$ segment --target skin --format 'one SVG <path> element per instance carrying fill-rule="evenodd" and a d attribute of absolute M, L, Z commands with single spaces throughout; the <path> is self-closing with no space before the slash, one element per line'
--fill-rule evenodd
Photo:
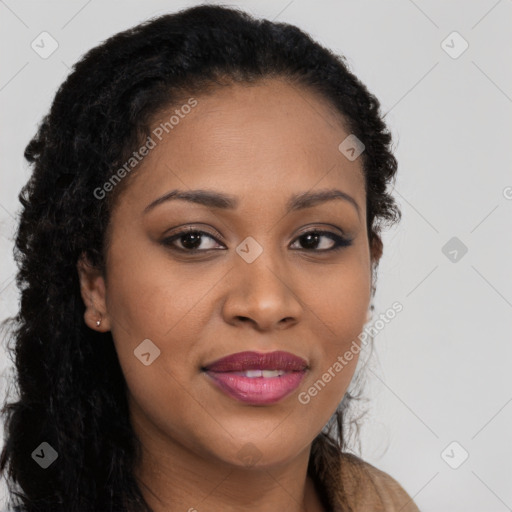
<path fill-rule="evenodd" d="M 306 471 L 312 443 L 342 399 L 355 370 L 357 356 L 305 406 L 298 401 L 298 393 L 306 391 L 345 353 L 365 325 L 371 297 L 371 264 L 381 256 L 379 247 L 369 247 L 366 225 L 366 200 L 361 158 L 349 162 L 337 147 L 349 134 L 328 103 L 316 94 L 275 79 L 249 86 L 233 85 L 196 98 L 199 104 L 142 160 L 116 203 L 111 220 L 105 276 L 82 260 L 78 264 L 87 326 L 98 331 L 111 331 L 120 363 L 128 385 L 131 422 L 143 446 L 143 458 L 136 470 L 145 498 L 155 511 L 322 511 L 318 495 Z M 262 352 L 286 350 L 306 359 L 310 367 L 298 390 L 274 405 L 254 406 L 235 400 L 216 388 L 199 368 L 226 355 L 247 350 Z M 236 196 L 240 203 L 235 210 L 211 208 L 181 200 L 167 201 L 144 214 L 145 206 L 173 189 L 209 189 Z M 285 214 L 285 205 L 291 194 L 337 188 L 352 196 L 360 212 L 349 202 L 337 199 Z M 214 238 L 204 235 L 199 249 L 220 249 L 191 255 L 175 251 L 161 242 L 185 225 L 208 231 Z M 299 235 L 317 228 L 352 238 L 352 244 L 337 251 L 321 252 L 334 244 L 324 235 L 311 245 Z M 250 265 L 236 253 L 235 248 L 250 235 L 264 248 L 262 254 Z M 143 339 L 149 339 L 162 351 L 148 367 L 133 354 Z M 239 453 L 243 449 L 254 453 L 255 464 L 247 464 Z M 187 236 L 174 241 L 176 247 L 192 246 Z M 175 105 L 155 121 L 155 126 L 173 114 Z"/>

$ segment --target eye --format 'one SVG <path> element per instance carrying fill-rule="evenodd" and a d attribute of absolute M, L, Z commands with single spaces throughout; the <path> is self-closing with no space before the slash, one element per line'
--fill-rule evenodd
<path fill-rule="evenodd" d="M 186 252 L 203 252 L 203 251 L 215 249 L 212 245 L 212 243 L 204 245 L 202 241 L 206 238 L 216 242 L 214 236 L 207 232 L 193 228 L 188 228 L 180 231 L 162 241 L 163 244 L 179 251 Z M 179 242 L 181 246 L 177 246 L 175 242 Z"/>
<path fill-rule="evenodd" d="M 321 230 L 312 230 L 300 235 L 296 240 L 298 241 L 302 241 L 302 244 L 307 246 L 303 250 L 317 252 L 324 252 L 336 250 L 352 245 L 352 240 L 347 239 L 333 232 Z"/>

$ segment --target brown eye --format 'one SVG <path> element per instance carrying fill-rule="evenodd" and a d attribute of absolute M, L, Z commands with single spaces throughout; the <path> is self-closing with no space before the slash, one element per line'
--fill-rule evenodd
<path fill-rule="evenodd" d="M 216 239 L 210 234 L 204 231 L 193 229 L 187 229 L 176 233 L 170 237 L 165 238 L 162 242 L 165 245 L 180 251 L 195 252 L 201 252 L 213 249 L 212 243 L 205 243 L 204 240 L 209 239 L 216 242 Z M 177 241 L 179 245 L 176 244 Z"/>
<path fill-rule="evenodd" d="M 326 231 L 313 230 L 299 236 L 296 240 L 301 242 L 305 251 L 315 251 L 319 252 L 335 250 L 351 245 L 352 241 L 332 232 Z M 321 248 L 318 247 L 320 244 Z"/>

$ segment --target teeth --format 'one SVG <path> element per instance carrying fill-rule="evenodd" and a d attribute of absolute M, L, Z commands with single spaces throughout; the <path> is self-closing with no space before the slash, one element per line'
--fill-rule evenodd
<path fill-rule="evenodd" d="M 248 370 L 244 372 L 243 373 L 245 377 L 254 378 L 260 377 L 267 378 L 271 378 L 280 376 L 286 373 L 285 371 L 281 370 Z"/>
<path fill-rule="evenodd" d="M 244 376 L 247 377 L 253 378 L 262 376 L 262 371 L 260 370 L 249 370 L 244 372 Z"/>

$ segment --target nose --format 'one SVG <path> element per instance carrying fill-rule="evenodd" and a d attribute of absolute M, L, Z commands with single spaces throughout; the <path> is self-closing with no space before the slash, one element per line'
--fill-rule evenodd
<path fill-rule="evenodd" d="M 284 265 L 278 265 L 276 256 L 264 250 L 260 256 L 250 264 L 238 256 L 235 257 L 235 266 L 229 274 L 229 291 L 223 305 L 223 316 L 226 322 L 232 325 L 250 324 L 257 331 L 262 332 L 288 328 L 299 322 L 303 314 L 303 307 L 295 289 L 297 283 L 293 283 L 292 273 L 284 268 Z"/>

